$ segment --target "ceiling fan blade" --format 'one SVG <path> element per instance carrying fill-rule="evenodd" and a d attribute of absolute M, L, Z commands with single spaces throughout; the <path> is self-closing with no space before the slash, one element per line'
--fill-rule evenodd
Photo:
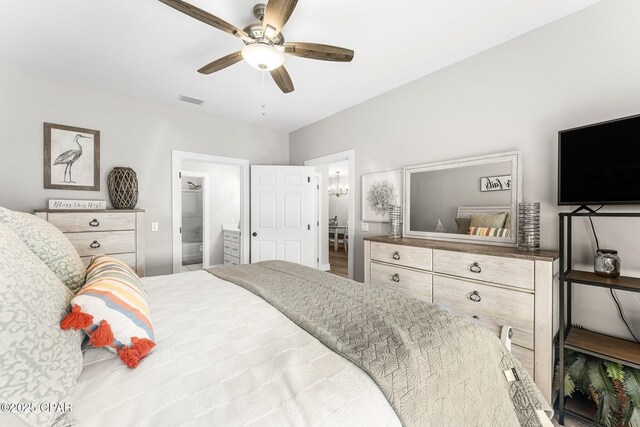
<path fill-rule="evenodd" d="M 253 42 L 253 40 L 241 29 L 207 12 L 181 0 L 158 0 L 163 3 L 185 14 L 211 26 L 218 29 L 238 37 L 243 40 Z"/>
<path fill-rule="evenodd" d="M 285 93 L 289 93 L 294 91 L 294 86 L 290 77 L 287 71 L 284 66 L 281 66 L 269 72 L 280 89 Z"/>
<path fill-rule="evenodd" d="M 305 58 L 318 60 L 342 62 L 350 62 L 354 56 L 354 52 L 353 50 L 327 45 L 313 43 L 295 42 L 284 42 L 285 53 Z"/>
<path fill-rule="evenodd" d="M 218 59 L 204 66 L 198 70 L 199 73 L 204 74 L 211 74 L 215 72 L 219 71 L 232 65 L 242 60 L 241 50 Z"/>
<path fill-rule="evenodd" d="M 269 0 L 267 5 L 263 22 L 264 37 L 270 40 L 280 33 L 292 14 L 297 4 L 298 0 Z"/>

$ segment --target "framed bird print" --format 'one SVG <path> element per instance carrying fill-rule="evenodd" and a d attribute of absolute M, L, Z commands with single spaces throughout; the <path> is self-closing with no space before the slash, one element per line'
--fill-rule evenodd
<path fill-rule="evenodd" d="M 100 191 L 100 131 L 50 123 L 44 123 L 44 188 L 51 189 L 83 190 Z"/>

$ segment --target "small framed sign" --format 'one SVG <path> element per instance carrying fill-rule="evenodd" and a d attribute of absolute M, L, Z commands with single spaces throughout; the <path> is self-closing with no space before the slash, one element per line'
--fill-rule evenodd
<path fill-rule="evenodd" d="M 481 177 L 481 192 L 498 191 L 506 191 L 512 189 L 512 179 L 511 175 L 504 175 L 506 176 L 486 177 Z"/>
<path fill-rule="evenodd" d="M 78 200 L 70 199 L 72 200 L 58 199 L 49 199 L 49 209 L 54 210 L 97 210 L 106 209 L 106 200 Z"/>

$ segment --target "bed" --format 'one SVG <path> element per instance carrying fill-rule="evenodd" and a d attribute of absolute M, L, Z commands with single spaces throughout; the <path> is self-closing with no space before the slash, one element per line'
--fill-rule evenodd
<path fill-rule="evenodd" d="M 274 262 L 214 270 L 195 272 L 144 279 L 153 315 L 157 347 L 137 369 L 129 370 L 114 355 L 99 349 L 87 350 L 73 405 L 73 417 L 80 426 L 107 426 L 116 418 L 121 425 L 152 426 L 246 425 L 265 426 L 398 426 L 403 425 L 536 426 L 547 425 L 551 411 L 532 384 L 530 378 L 521 378 L 520 383 L 527 386 L 506 394 L 513 406 L 506 408 L 495 388 L 496 377 L 480 373 L 486 362 L 470 369 L 472 379 L 464 368 L 440 366 L 437 354 L 446 349 L 456 352 L 455 346 L 442 345 L 428 356 L 434 359 L 431 375 L 425 386 L 414 390 L 431 408 L 413 417 L 421 408 L 403 407 L 404 396 L 393 395 L 400 390 L 408 396 L 408 390 L 385 383 L 389 359 L 377 367 L 354 359 L 352 350 L 359 345 L 357 339 L 347 344 L 330 333 L 336 317 L 330 317 L 326 326 L 316 319 L 309 306 L 301 312 L 292 311 L 292 306 L 310 298 L 303 288 L 314 287 L 313 293 L 325 296 L 337 289 L 338 299 L 354 297 L 345 290 L 353 288 L 358 305 L 368 310 L 380 295 L 393 306 L 417 304 L 416 300 L 376 287 L 364 291 L 358 287 L 365 285 L 292 264 Z M 432 303 L 445 332 L 432 334 L 431 341 L 458 340 L 444 324 L 450 319 L 477 332 L 482 329 Z M 358 322 L 352 319 L 336 328 L 351 335 Z M 498 365 L 511 356 L 499 349 L 500 356 L 477 358 L 495 359 Z M 502 344 L 490 333 L 478 340 L 495 340 L 491 348 Z M 409 335 L 400 329 L 400 341 L 411 342 Z M 328 306 L 314 297 L 307 303 Z M 520 388 L 502 377 L 496 381 Z M 482 396 L 477 387 L 493 391 Z M 269 292 L 270 285 L 284 293 Z M 473 417 L 459 416 L 477 410 Z M 528 376 L 517 364 L 519 375 Z M 442 357 L 451 359 L 459 356 L 448 354 Z M 317 309 L 316 313 L 326 313 L 328 309 Z M 463 359 L 475 361 L 474 354 Z"/>
<path fill-rule="evenodd" d="M 78 383 L 73 404 L 73 416 L 80 426 L 110 426 L 115 418 L 120 426 L 229 426 L 244 425 L 267 426 L 401 426 L 397 416 L 373 380 L 354 365 L 330 350 L 261 298 L 235 285 L 216 277 L 205 271 L 199 271 L 144 279 L 152 311 L 157 347 L 136 369 L 130 370 L 113 354 L 101 349 L 86 350 L 84 358 L 84 367 Z"/>

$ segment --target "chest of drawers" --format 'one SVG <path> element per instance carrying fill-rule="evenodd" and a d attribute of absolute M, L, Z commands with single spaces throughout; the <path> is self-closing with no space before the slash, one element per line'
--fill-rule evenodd
<path fill-rule="evenodd" d="M 553 397 L 554 337 L 558 330 L 557 283 L 558 254 L 550 251 L 526 252 L 512 248 L 407 238 L 395 239 L 377 237 L 365 239 L 365 282 L 387 287 L 428 302 L 438 303 L 485 326 L 499 335 L 503 326 L 509 325 L 513 328 L 512 351 L 531 375 L 547 400 L 551 402 Z"/>
<path fill-rule="evenodd" d="M 240 253 L 241 247 L 240 230 L 223 230 L 223 234 L 224 262 L 224 266 L 240 265 Z"/>
<path fill-rule="evenodd" d="M 38 210 L 35 214 L 51 223 L 61 230 L 74 246 L 78 252 L 83 262 L 87 265 L 93 256 L 99 254 L 109 255 L 122 260 L 134 270 L 140 277 L 144 277 L 145 271 L 144 246 L 144 210 L 105 210 L 79 211 L 67 210 L 63 211 L 53 210 Z"/>

